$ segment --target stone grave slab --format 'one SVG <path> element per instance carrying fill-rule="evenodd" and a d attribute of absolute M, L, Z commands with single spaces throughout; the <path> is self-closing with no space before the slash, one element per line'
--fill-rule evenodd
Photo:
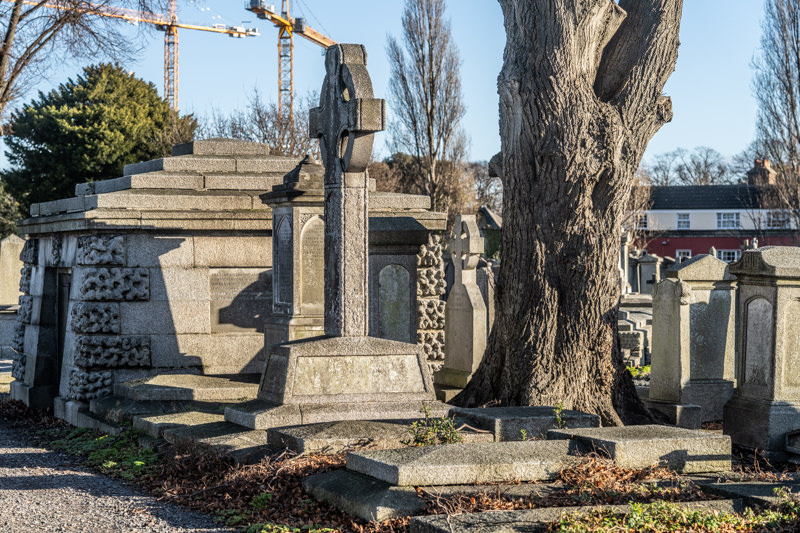
<path fill-rule="evenodd" d="M 133 419 L 133 427 L 138 430 L 154 438 L 160 438 L 164 430 L 180 427 L 194 426 L 224 421 L 224 417 L 222 413 L 209 413 L 194 411 L 186 411 L 177 413 L 143 416 L 135 416 Z"/>
<path fill-rule="evenodd" d="M 497 441 L 515 441 L 522 440 L 523 429 L 529 438 L 536 438 L 546 436 L 548 430 L 558 427 L 554 407 L 542 406 L 531 406 L 529 407 L 509 407 L 467 408 L 453 407 L 450 411 L 450 415 L 458 418 L 471 426 L 493 432 Z M 569 428 L 579 428 L 600 427 L 600 422 L 599 416 L 572 410 L 564 410 L 561 414 L 562 423 Z"/>
<path fill-rule="evenodd" d="M 219 452 L 230 456 L 241 463 L 248 463 L 257 461 L 269 454 L 271 451 L 267 444 L 266 432 L 249 430 L 224 421 L 182 427 L 175 427 L 163 431 L 163 438 L 168 442 L 174 444 L 186 444 L 190 443 L 211 446 Z"/>
<path fill-rule="evenodd" d="M 518 442 L 453 444 L 386 450 L 379 450 L 348 453 L 346 469 L 376 478 L 393 485 L 403 486 L 444 485 L 544 480 L 551 479 L 561 470 L 577 461 L 577 457 L 569 454 L 574 447 L 570 441 L 522 441 Z"/>
<path fill-rule="evenodd" d="M 464 532 L 499 533 L 544 531 L 547 524 L 561 519 L 565 514 L 578 513 L 584 514 L 596 509 L 607 509 L 620 513 L 630 512 L 631 505 L 609 505 L 607 506 L 589 506 L 533 509 L 529 510 L 498 511 L 479 513 L 466 513 L 458 515 L 443 515 L 421 516 L 411 518 L 409 530 L 412 533 L 459 533 Z M 702 508 L 725 513 L 741 512 L 743 509 L 741 500 L 712 500 L 708 501 L 676 503 L 682 508 L 693 509 Z"/>
<path fill-rule="evenodd" d="M 363 449 L 382 449 L 399 448 L 403 446 L 402 441 L 410 437 L 409 422 L 385 422 L 358 420 L 352 420 L 268 429 L 268 444 L 275 449 L 288 449 L 298 453 L 337 453 L 344 451 Z M 466 430 L 459 431 L 465 442 L 491 442 L 495 439 L 491 433 Z"/>
<path fill-rule="evenodd" d="M 245 374 L 230 377 L 208 376 L 193 374 L 160 374 L 146 378 L 142 378 L 114 384 L 114 394 L 133 400 L 143 401 L 233 400 L 253 398 L 257 395 L 258 389 L 257 376 Z"/>
<path fill-rule="evenodd" d="M 696 484 L 707 493 L 727 498 L 739 498 L 748 506 L 766 507 L 778 504 L 782 498 L 774 492 L 782 488 L 796 494 L 800 488 L 800 482 L 796 481 L 774 482 L 759 482 L 755 481 L 739 482 L 725 482 L 716 477 L 708 479 L 695 479 Z"/>
<path fill-rule="evenodd" d="M 595 451 L 608 455 L 619 467 L 635 469 L 645 468 L 662 461 L 675 471 L 683 473 L 719 472 L 731 470 L 731 442 L 728 436 L 697 430 L 692 430 L 667 426 L 645 425 L 635 426 L 575 429 L 556 429 L 548 431 L 548 439 L 572 439 L 581 445 L 585 452 Z"/>

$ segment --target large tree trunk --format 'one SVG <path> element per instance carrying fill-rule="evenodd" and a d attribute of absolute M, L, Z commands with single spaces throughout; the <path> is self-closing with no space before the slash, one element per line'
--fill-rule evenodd
<path fill-rule="evenodd" d="M 671 116 L 671 103 L 661 92 L 676 63 L 682 0 L 591 0 L 499 0 L 504 13 L 507 38 L 503 69 L 498 78 L 504 191 L 501 261 L 496 294 L 496 320 L 482 364 L 466 389 L 454 400 L 461 405 L 476 405 L 496 401 L 503 405 L 554 405 L 561 402 L 567 407 L 600 414 L 604 425 L 647 421 L 652 418 L 637 397 L 630 375 L 625 370 L 615 338 L 619 292 L 618 256 L 622 222 L 637 169 L 649 140 Z"/>

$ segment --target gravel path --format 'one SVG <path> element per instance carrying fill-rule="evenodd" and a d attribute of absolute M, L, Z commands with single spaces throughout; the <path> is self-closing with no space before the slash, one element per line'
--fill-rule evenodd
<path fill-rule="evenodd" d="M 84 469 L 74 457 L 32 446 L 26 437 L 17 430 L 4 426 L 0 423 L 0 531 L 18 533 L 80 532 L 84 533 L 127 532 L 203 532 L 226 533 L 236 531 L 217 526 L 210 517 L 168 503 L 160 502 L 133 486 Z"/>

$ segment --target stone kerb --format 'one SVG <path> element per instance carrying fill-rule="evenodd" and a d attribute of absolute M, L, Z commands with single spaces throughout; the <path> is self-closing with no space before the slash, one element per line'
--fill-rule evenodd
<path fill-rule="evenodd" d="M 444 367 L 435 376 L 435 381 L 440 384 L 451 387 L 463 388 L 477 369 L 485 351 L 487 335 L 486 324 L 486 307 L 477 280 L 476 268 L 484 247 L 483 240 L 480 235 L 475 215 L 457 215 L 448 245 L 455 269 L 455 279 L 446 304 L 445 339 L 446 337 Z"/>
<path fill-rule="evenodd" d="M 701 255 L 676 265 L 667 271 L 665 279 L 657 284 L 653 299 L 653 330 L 650 392 L 648 406 L 666 415 L 670 421 L 684 427 L 698 427 L 702 422 L 720 420 L 724 405 L 732 397 L 735 380 L 735 277 L 729 272 L 727 263 L 709 255 Z"/>
<path fill-rule="evenodd" d="M 732 439 L 735 444 L 764 451 L 774 459 L 782 459 L 786 457 L 784 440 L 786 433 L 800 429 L 800 331 L 796 326 L 800 313 L 800 247 L 766 247 L 760 249 L 746 250 L 739 261 L 731 266 L 731 273 L 738 277 L 738 314 L 740 326 L 737 335 L 739 358 L 737 371 L 738 387 L 734 397 L 724 408 L 723 429 Z"/>

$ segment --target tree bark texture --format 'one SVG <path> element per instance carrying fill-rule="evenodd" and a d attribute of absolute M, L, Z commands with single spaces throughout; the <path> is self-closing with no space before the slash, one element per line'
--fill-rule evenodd
<path fill-rule="evenodd" d="M 617 307 L 619 295 L 618 255 L 623 221 L 635 174 L 650 138 L 672 117 L 671 102 L 661 92 L 676 63 L 682 0 L 549 0 L 499 0 L 504 14 L 507 43 L 499 79 L 504 225 L 501 238 L 501 259 L 496 296 L 496 320 L 482 364 L 466 389 L 454 400 L 460 405 L 478 405 L 495 401 L 503 405 L 557 405 L 599 414 L 605 426 L 650 421 L 650 415 L 636 394 L 630 375 L 625 369 L 616 340 Z"/>

